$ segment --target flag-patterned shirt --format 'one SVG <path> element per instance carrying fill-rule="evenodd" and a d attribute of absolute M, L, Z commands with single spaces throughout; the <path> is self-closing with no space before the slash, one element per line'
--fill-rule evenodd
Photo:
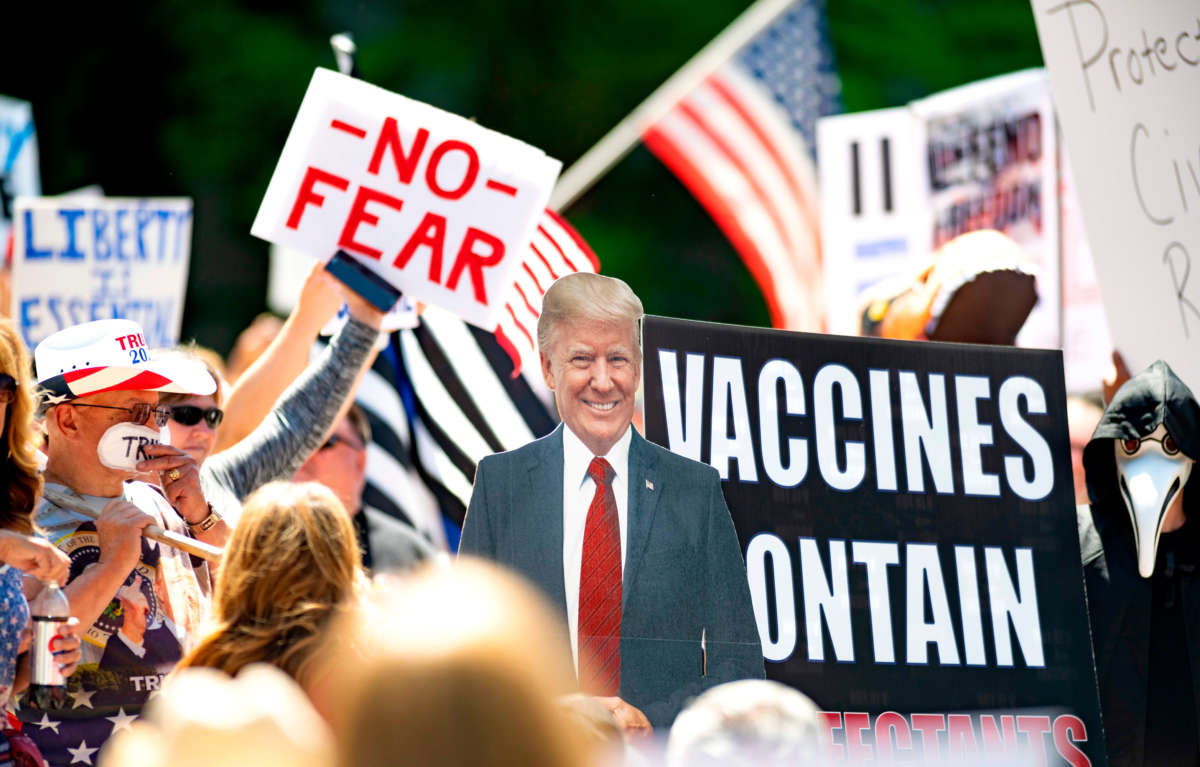
<path fill-rule="evenodd" d="M 34 740 L 49 765 L 95 764 L 97 751 L 109 737 L 135 720 L 145 702 L 159 689 L 163 677 L 173 669 L 198 633 L 209 608 L 210 583 L 208 567 L 180 550 L 143 539 L 140 558 L 104 611 L 83 633 L 79 666 L 68 682 L 68 704 L 63 710 L 47 712 L 21 707 L 17 713 L 24 725 L 22 730 Z M 35 524 L 71 561 L 69 584 L 98 561 L 101 552 L 95 523 L 44 500 L 35 513 Z M 157 488 L 142 482 L 126 482 L 122 497 L 157 519 L 159 526 L 187 536 L 186 525 Z M 93 508 L 102 509 L 112 498 L 81 496 Z M 68 493 L 66 487 L 48 482 L 46 487 Z"/>

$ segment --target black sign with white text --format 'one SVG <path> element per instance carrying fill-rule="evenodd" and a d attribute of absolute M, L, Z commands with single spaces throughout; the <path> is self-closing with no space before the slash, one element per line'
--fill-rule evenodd
<path fill-rule="evenodd" d="M 742 546 L 769 676 L 809 694 L 823 708 L 836 759 L 859 763 L 924 763 L 942 758 L 953 764 L 1106 765 L 1076 531 L 1061 352 L 808 334 L 647 317 L 644 326 L 645 433 L 650 440 L 717 468 Z"/>

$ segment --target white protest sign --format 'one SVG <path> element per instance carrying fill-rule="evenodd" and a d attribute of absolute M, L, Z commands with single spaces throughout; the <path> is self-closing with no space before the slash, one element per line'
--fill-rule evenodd
<path fill-rule="evenodd" d="M 40 194 L 40 179 L 36 138 L 31 105 L 27 102 L 0 96 L 0 255 L 4 252 L 8 240 L 13 212 L 13 204 L 17 196 L 35 196 Z"/>
<path fill-rule="evenodd" d="M 70 197 L 62 198 L 18 198 L 15 207 L 12 299 L 12 315 L 27 345 L 32 347 L 53 332 L 73 325 L 98 319 L 123 318 L 139 321 L 150 347 L 171 346 L 178 341 L 188 270 L 192 223 L 192 200 L 185 198 L 112 198 Z"/>
<path fill-rule="evenodd" d="M 342 248 L 410 297 L 447 308 L 467 321 L 490 330 L 494 328 L 506 294 L 562 164 L 535 148 L 467 120 L 333 71 L 318 68 L 313 77 L 251 230 L 255 236 L 325 259 Z"/>
<path fill-rule="evenodd" d="M 980 229 L 997 229 L 1014 240 L 1036 268 L 1038 302 L 1016 337 L 1018 346 L 1056 348 L 1060 345 L 1060 301 L 1056 133 L 1049 85 L 1045 70 L 1037 69 L 1006 74 L 944 91 L 909 105 L 917 124 L 930 218 L 926 246 L 931 252 L 961 234 Z"/>
<path fill-rule="evenodd" d="M 1112 342 L 1090 246 L 1087 239 L 1079 203 L 1078 191 L 1068 152 L 1061 139 L 1059 143 L 1060 163 L 1060 238 L 1062 245 L 1063 361 L 1066 386 L 1068 394 L 1098 391 L 1111 366 Z"/>
<path fill-rule="evenodd" d="M 1162 0 L 1150 3 L 1127 0 L 1032 0 L 1043 55 L 1052 79 L 1054 99 L 1072 162 L 1085 225 L 1114 343 L 1134 373 L 1161 357 L 1195 390 L 1200 391 L 1200 276 L 1192 274 L 1192 257 L 1200 254 L 1200 80 L 1200 27 L 1195 0 Z"/>
<path fill-rule="evenodd" d="M 1018 243 L 1037 268 L 1039 302 L 1018 337 L 1018 345 L 1052 347 L 1060 345 L 1060 285 L 1058 264 L 1056 137 L 1048 82 L 1043 70 L 1027 70 L 961 86 L 897 108 L 823 118 L 818 121 L 818 150 L 822 196 L 822 236 L 830 330 L 838 333 L 857 334 L 864 293 L 875 283 L 916 275 L 935 249 L 962 233 L 985 228 L 999 229 Z"/>
<path fill-rule="evenodd" d="M 853 336 L 859 333 L 859 297 L 873 284 L 903 272 L 917 259 L 928 254 L 922 222 L 929 216 L 923 193 L 913 118 L 905 107 L 820 118 L 816 127 L 821 189 L 821 231 L 829 331 Z"/>

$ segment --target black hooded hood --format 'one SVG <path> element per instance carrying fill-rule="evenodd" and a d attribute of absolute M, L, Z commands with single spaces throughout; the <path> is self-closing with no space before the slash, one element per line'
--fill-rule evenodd
<path fill-rule="evenodd" d="M 1162 424 L 1183 453 L 1193 460 L 1200 459 L 1200 406 L 1190 390 L 1173 372 L 1165 362 L 1158 360 L 1121 386 L 1104 412 L 1092 438 L 1084 449 L 1083 458 L 1087 488 L 1092 501 L 1094 514 L 1118 513 L 1122 519 L 1128 516 L 1119 494 L 1113 440 L 1138 439 L 1145 437 Z M 1183 494 L 1184 513 L 1193 519 L 1192 507 L 1200 507 L 1200 493 Z"/>
<path fill-rule="evenodd" d="M 1200 630 L 1200 578 L 1196 578 L 1200 525 L 1193 523 L 1160 538 L 1154 578 L 1140 577 L 1130 515 L 1119 491 L 1113 440 L 1142 439 L 1162 425 L 1186 457 L 1200 459 L 1200 407 L 1189 388 L 1160 360 L 1124 384 L 1112 398 L 1082 456 L 1092 505 L 1077 509 L 1090 623 L 1110 765 L 1117 767 L 1195 763 L 1195 737 L 1200 711 Z M 1186 516 L 1200 521 L 1200 490 L 1184 488 L 1182 503 Z M 1179 750 L 1190 752 L 1190 760 L 1156 759 L 1152 757 Z M 1193 470 L 1191 479 L 1200 489 L 1200 474 Z"/>

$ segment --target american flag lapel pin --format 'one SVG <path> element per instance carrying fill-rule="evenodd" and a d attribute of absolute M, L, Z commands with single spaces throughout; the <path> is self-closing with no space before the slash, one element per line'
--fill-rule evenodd
<path fill-rule="evenodd" d="M 645 485 L 647 489 L 652 491 L 654 490 L 654 486 L 653 482 L 648 479 L 645 480 Z"/>

